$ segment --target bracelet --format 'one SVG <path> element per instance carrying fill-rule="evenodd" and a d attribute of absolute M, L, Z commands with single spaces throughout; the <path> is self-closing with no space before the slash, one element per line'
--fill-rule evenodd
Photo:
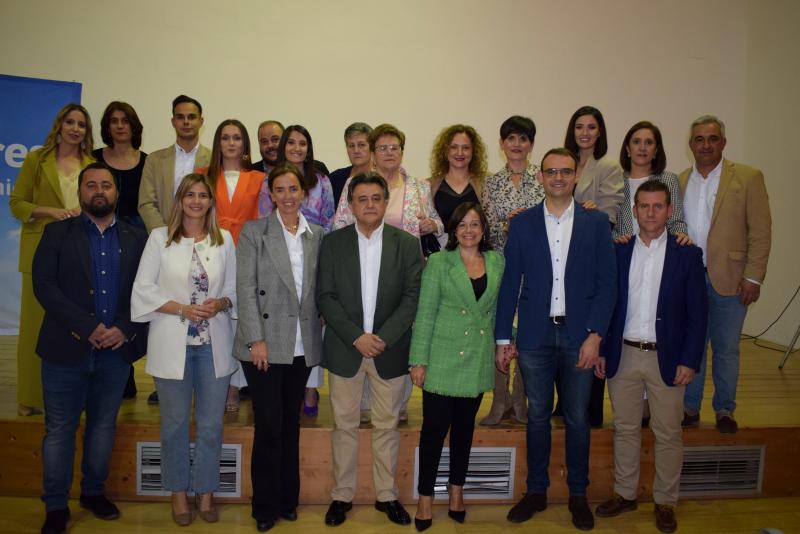
<path fill-rule="evenodd" d="M 179 315 L 181 322 L 183 322 L 185 321 L 184 310 L 184 305 L 180 305 L 179 310 Z"/>

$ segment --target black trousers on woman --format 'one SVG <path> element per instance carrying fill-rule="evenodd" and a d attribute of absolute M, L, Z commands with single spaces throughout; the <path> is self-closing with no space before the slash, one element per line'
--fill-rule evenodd
<path fill-rule="evenodd" d="M 450 467 L 449 484 L 459 486 L 463 486 L 465 480 L 473 438 L 475 418 L 484 394 L 473 397 L 451 397 L 423 391 L 423 422 L 420 435 L 419 452 L 419 460 L 420 464 L 418 486 L 418 494 L 426 496 L 434 495 L 434 488 L 445 437 L 450 430 Z"/>
<path fill-rule="evenodd" d="M 299 467 L 299 426 L 300 408 L 310 371 L 303 357 L 295 357 L 292 364 L 270 364 L 266 372 L 260 371 L 251 362 L 241 362 L 249 386 L 255 419 L 251 464 L 251 476 L 253 489 L 252 504 L 252 517 L 259 521 L 277 520 L 282 511 L 294 510 L 298 504 L 300 486 Z"/>

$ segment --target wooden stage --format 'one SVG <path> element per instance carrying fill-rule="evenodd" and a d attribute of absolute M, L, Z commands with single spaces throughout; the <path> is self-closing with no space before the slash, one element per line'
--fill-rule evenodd
<path fill-rule="evenodd" d="M 783 353 L 755 346 L 750 340 L 742 343 L 742 361 L 736 414 L 741 430 L 735 435 L 720 435 L 714 427 L 714 415 L 710 405 L 711 384 L 709 371 L 701 427 L 683 432 L 686 446 L 765 445 L 764 467 L 760 493 L 754 496 L 783 497 L 800 495 L 800 354 L 792 355 L 782 372 L 776 368 Z M 41 484 L 40 444 L 43 433 L 43 416 L 21 417 L 16 414 L 15 385 L 15 337 L 3 336 L 0 340 L 0 455 L 0 496 L 39 496 Z M 158 497 L 136 495 L 136 443 L 142 441 L 159 442 L 158 407 L 148 405 L 146 400 L 153 387 L 152 379 L 144 373 L 144 361 L 136 363 L 136 375 L 139 392 L 136 399 L 123 402 L 119 417 L 117 437 L 107 489 L 108 495 L 121 500 L 164 500 Z M 332 421 L 326 386 L 321 391 L 320 413 L 316 419 L 301 417 L 301 504 L 328 504 L 332 481 L 329 437 Z M 610 497 L 613 487 L 613 465 L 611 409 L 607 398 L 605 426 L 592 432 L 590 500 L 597 501 Z M 409 408 L 409 422 L 400 427 L 402 440 L 398 462 L 397 477 L 403 503 L 413 502 L 414 456 L 421 424 L 421 393 L 415 388 Z M 476 427 L 474 447 L 515 447 L 517 451 L 516 470 L 514 474 L 514 500 L 523 494 L 525 483 L 525 426 L 520 424 L 504 424 L 494 428 Z M 224 442 L 242 444 L 241 496 L 229 502 L 249 502 L 250 493 L 249 465 L 252 437 L 252 413 L 248 401 L 242 401 L 239 413 L 226 416 Z M 551 502 L 565 502 L 567 495 L 563 450 L 564 430 L 555 425 L 553 433 L 553 455 L 550 468 L 551 486 L 549 495 Z M 360 431 L 359 486 L 355 499 L 356 503 L 370 503 L 375 499 L 372 485 L 369 425 Z M 653 477 L 653 435 L 645 429 L 642 453 L 641 497 L 648 501 Z M 478 416 L 480 420 L 489 410 L 492 396 L 486 394 Z M 80 459 L 77 455 L 73 495 L 77 496 Z"/>

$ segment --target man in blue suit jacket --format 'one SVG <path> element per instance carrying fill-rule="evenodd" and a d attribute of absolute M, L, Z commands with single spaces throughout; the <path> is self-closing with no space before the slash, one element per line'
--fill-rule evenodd
<path fill-rule="evenodd" d="M 616 296 L 614 255 L 608 218 L 603 212 L 586 210 L 574 202 L 572 194 L 577 178 L 577 158 L 567 149 L 553 149 L 545 153 L 538 178 L 545 189 L 545 201 L 517 216 L 511 224 L 505 250 L 506 266 L 499 295 L 495 335 L 498 344 L 496 358 L 498 368 L 506 372 L 511 358 L 518 350 L 518 361 L 529 403 L 527 430 L 527 494 L 510 511 L 507 517 L 512 522 L 524 522 L 547 506 L 548 469 L 551 443 L 550 422 L 553 400 L 554 379 L 557 369 L 561 377 L 566 433 L 566 462 L 568 467 L 569 505 L 573 523 L 578 529 L 593 529 L 594 520 L 586 499 L 590 430 L 587 413 L 594 367 L 598 361 L 601 338 L 606 332 Z M 515 347 L 510 343 L 514 313 L 518 312 L 518 333 Z"/>
<path fill-rule="evenodd" d="M 109 472 L 109 463 L 114 441 L 116 418 L 132 362 L 144 355 L 147 344 L 147 325 L 132 322 L 130 316 L 130 297 L 139 262 L 147 237 L 145 231 L 114 218 L 119 193 L 110 169 L 104 163 L 92 163 L 81 172 L 78 179 L 81 214 L 76 217 L 47 224 L 32 263 L 33 290 L 45 313 L 36 350 L 42 361 L 42 379 L 45 413 L 45 433 L 42 445 L 43 480 L 43 500 L 46 510 L 46 520 L 41 533 L 64 532 L 70 513 L 67 504 L 72 481 L 76 436 L 82 412 L 86 413 L 83 452 L 80 504 L 102 520 L 119 518 L 118 508 L 104 496 L 104 484 Z"/>
<path fill-rule="evenodd" d="M 618 297 L 608 333 L 601 347 L 601 359 L 596 371 L 599 377 L 609 377 L 608 387 L 614 413 L 615 488 L 613 497 L 595 510 L 599 517 L 612 517 L 622 512 L 636 509 L 638 493 L 643 393 L 647 391 L 656 443 L 655 453 L 656 471 L 653 490 L 657 528 L 663 532 L 672 532 L 678 527 L 673 510 L 677 503 L 683 454 L 682 428 L 684 389 L 699 368 L 704 353 L 707 318 L 707 301 L 701 248 L 691 245 L 681 246 L 666 230 L 666 223 L 672 212 L 669 189 L 660 181 L 647 181 L 635 192 L 633 212 L 641 230 L 636 239 L 616 245 Z"/>

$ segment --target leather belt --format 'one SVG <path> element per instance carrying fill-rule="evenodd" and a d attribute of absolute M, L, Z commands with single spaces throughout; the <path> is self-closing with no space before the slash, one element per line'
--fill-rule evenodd
<path fill-rule="evenodd" d="M 566 316 L 561 315 L 563 316 L 550 316 L 550 320 L 551 320 L 553 324 L 560 325 L 564 325 L 566 322 Z"/>
<path fill-rule="evenodd" d="M 648 342 L 634 341 L 623 339 L 623 344 L 637 348 L 642 351 L 653 351 L 657 350 L 657 344 L 653 342 Z"/>

